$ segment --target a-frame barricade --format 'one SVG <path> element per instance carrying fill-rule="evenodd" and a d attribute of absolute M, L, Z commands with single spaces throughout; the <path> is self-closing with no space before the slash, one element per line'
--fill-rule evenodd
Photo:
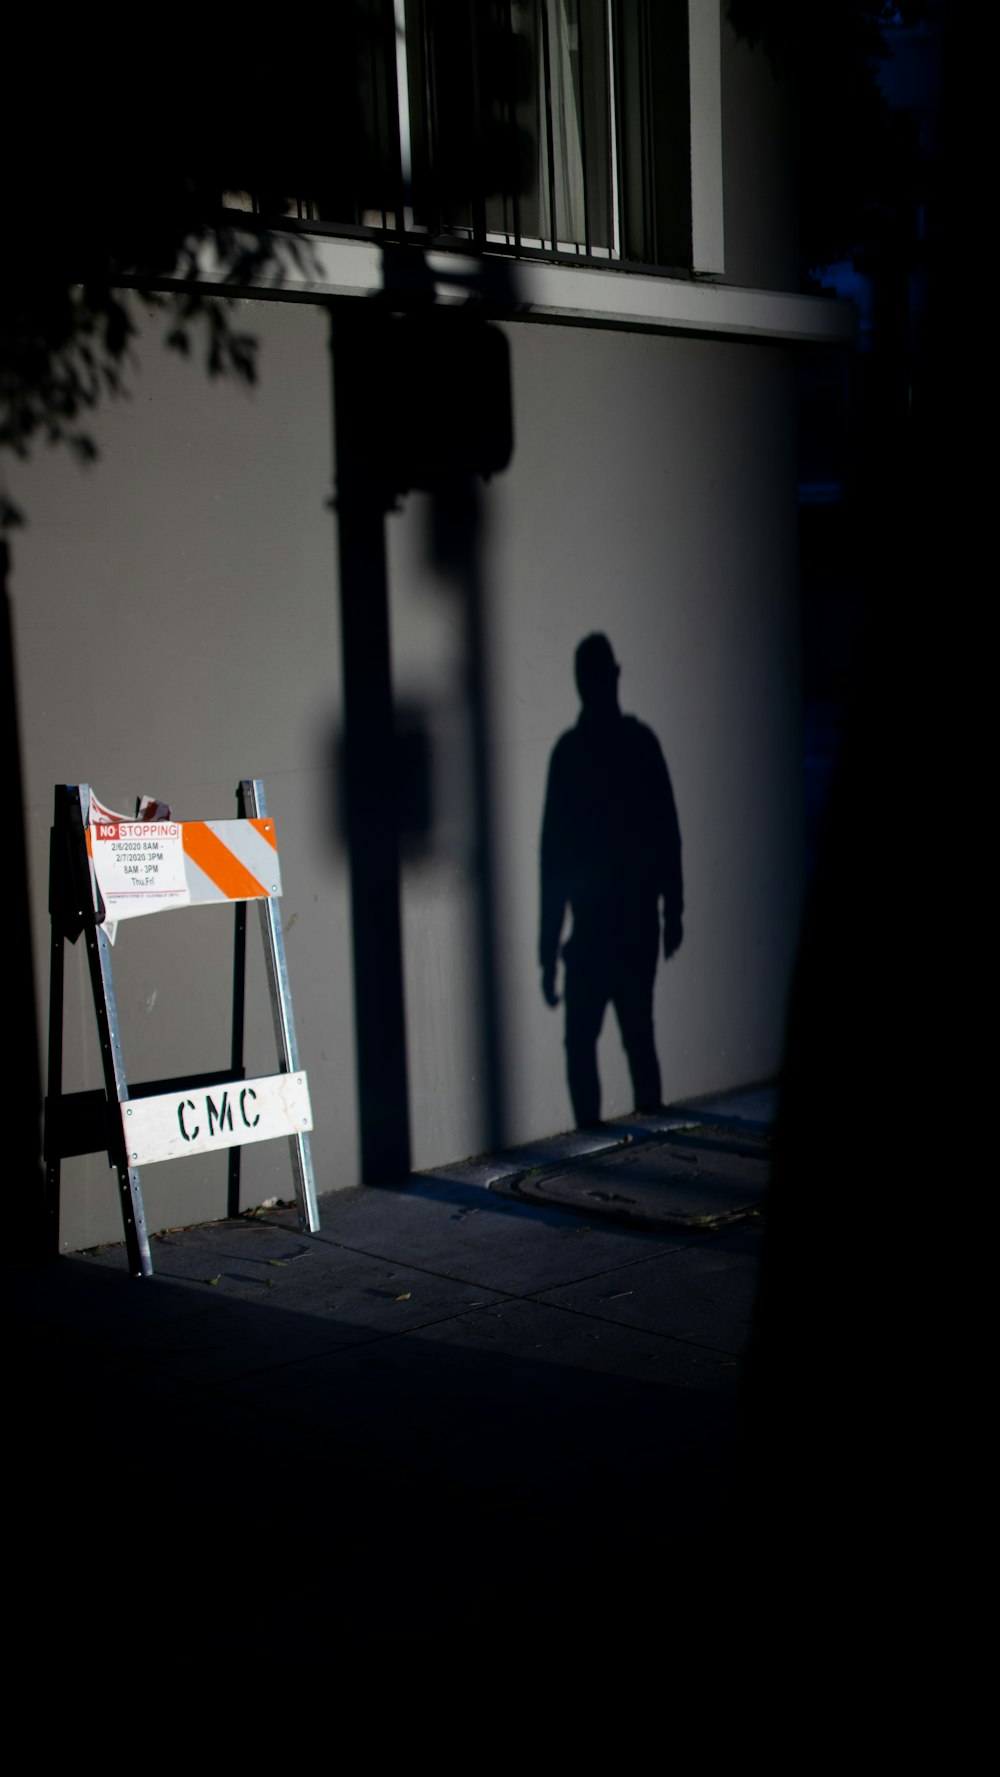
<path fill-rule="evenodd" d="M 299 1063 L 279 906 L 280 877 L 273 823 L 267 815 L 263 782 L 244 779 L 237 788 L 237 821 L 157 824 L 156 820 L 128 823 L 111 816 L 104 827 L 92 823 L 95 804 L 88 785 L 57 785 L 51 837 L 49 898 L 51 950 L 47 1093 L 45 1111 L 46 1214 L 52 1242 L 58 1245 L 61 1162 L 68 1157 L 104 1151 L 116 1173 L 130 1270 L 135 1277 L 153 1274 L 139 1175 L 144 1164 L 225 1148 L 229 1155 L 228 1214 L 239 1214 L 240 1152 L 249 1143 L 287 1136 L 301 1226 L 315 1233 L 319 1226 L 309 1133 L 312 1123 L 307 1077 Z M 112 973 L 112 945 L 105 924 L 114 915 L 103 895 L 93 854 L 103 840 L 121 858 L 170 855 L 173 887 L 165 893 L 153 888 L 157 905 L 215 903 L 235 907 L 231 1064 L 219 1072 L 136 1083 L 127 1079 Z M 65 945 L 84 936 L 104 1074 L 104 1088 L 65 1094 L 62 1089 Z M 247 900 L 258 902 L 279 1067 L 278 1074 L 247 1080 L 244 1065 L 244 1018 Z M 247 854 L 262 853 L 267 867 L 257 877 L 245 864 Z"/>

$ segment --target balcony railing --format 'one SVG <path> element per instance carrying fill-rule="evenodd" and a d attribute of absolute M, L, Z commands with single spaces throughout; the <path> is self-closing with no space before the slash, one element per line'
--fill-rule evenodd
<path fill-rule="evenodd" d="M 312 231 L 422 241 L 429 245 L 597 264 L 678 270 L 691 264 L 690 115 L 686 0 L 341 0 L 334 14 L 338 107 L 328 160 L 313 144 L 310 162 L 282 181 L 226 192 L 225 206 Z"/>

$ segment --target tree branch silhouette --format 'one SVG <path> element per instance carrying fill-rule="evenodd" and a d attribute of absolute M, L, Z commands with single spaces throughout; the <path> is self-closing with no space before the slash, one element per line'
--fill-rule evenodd
<path fill-rule="evenodd" d="M 284 220 L 297 195 L 324 190 L 324 214 L 338 216 L 345 201 L 378 182 L 370 121 L 362 112 L 360 68 L 373 60 L 373 33 L 382 28 L 379 9 L 361 0 L 344 0 L 330 23 L 285 8 L 279 47 L 245 25 L 185 20 L 155 38 L 128 13 L 111 15 L 115 21 L 21 19 L 5 33 L 6 73 L 0 107 L 0 240 L 6 264 L 0 284 L 0 445 L 24 458 L 39 444 L 62 446 L 85 462 L 97 454 L 89 423 L 101 402 L 126 394 L 140 305 L 161 311 L 166 348 L 200 361 L 209 376 L 255 381 L 257 341 L 237 320 L 232 297 L 263 279 L 272 284 L 313 260 L 308 237 Z M 254 193 L 259 214 L 232 214 L 233 194 Z M 206 250 L 213 260 L 213 287 L 203 284 L 201 269 Z M 8 499 L 0 517 L 8 525 L 22 518 Z"/>

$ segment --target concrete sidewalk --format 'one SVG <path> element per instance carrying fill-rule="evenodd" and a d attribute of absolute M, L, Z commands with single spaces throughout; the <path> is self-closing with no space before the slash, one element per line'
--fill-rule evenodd
<path fill-rule="evenodd" d="M 536 1608 L 565 1636 L 574 1623 L 634 1608 L 653 1563 L 674 1575 L 731 1531 L 739 1369 L 752 1318 L 762 1231 L 761 1205 L 773 1092 L 738 1094 L 412 1179 L 398 1188 L 354 1188 L 321 1198 L 321 1232 L 305 1236 L 287 1209 L 153 1237 L 154 1278 L 131 1280 L 121 1246 L 26 1270 L 7 1263 L 4 1294 L 18 1444 L 18 1521 L 30 1573 L 25 1610 L 50 1610 L 54 1586 L 67 1627 L 86 1606 L 89 1588 L 64 1585 L 68 1568 L 142 1577 L 135 1600 L 148 1646 L 165 1637 L 164 1601 L 178 1585 L 187 1603 L 186 1644 L 246 1670 L 269 1644 L 271 1613 L 292 1617 L 310 1661 L 370 1647 L 398 1634 L 451 1635 L 474 1618 L 481 1643 L 499 1644 Z"/>

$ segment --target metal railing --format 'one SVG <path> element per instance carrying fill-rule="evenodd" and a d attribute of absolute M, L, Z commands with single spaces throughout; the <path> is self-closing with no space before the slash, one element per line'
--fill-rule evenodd
<path fill-rule="evenodd" d="M 226 205 L 293 228 L 551 260 L 675 271 L 690 264 L 689 166 L 684 155 L 689 126 L 685 0 L 352 0 L 338 17 L 338 34 L 353 77 L 357 123 L 347 159 L 331 178 L 322 169 L 308 190 L 279 200 L 248 191 L 225 194 Z"/>

